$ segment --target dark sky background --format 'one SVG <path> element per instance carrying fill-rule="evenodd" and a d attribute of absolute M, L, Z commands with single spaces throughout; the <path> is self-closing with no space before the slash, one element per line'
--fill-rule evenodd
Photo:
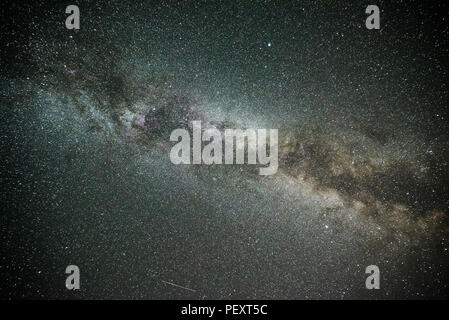
<path fill-rule="evenodd" d="M 81 30 L 65 29 L 65 3 L 41 1 L 2 4 L 0 99 L 2 213 L 1 219 L 0 298 L 55 298 L 242 299 L 447 298 L 449 185 L 448 94 L 448 7 L 441 1 L 230 1 L 80 1 Z M 170 146 L 167 133 L 183 116 L 192 121 L 196 117 L 225 126 L 280 128 L 280 169 L 276 176 L 264 178 L 252 174 L 246 167 L 173 166 L 167 158 Z M 81 290 L 73 293 L 65 289 L 65 267 L 73 263 L 81 268 Z M 382 277 L 381 290 L 365 290 L 365 266 L 379 265 Z M 380 6 L 381 30 L 367 30 L 365 9 L 370 3 Z M 161 131 L 137 128 L 134 120 L 142 114 L 155 120 Z M 166 285 L 168 281 L 192 290 Z"/>

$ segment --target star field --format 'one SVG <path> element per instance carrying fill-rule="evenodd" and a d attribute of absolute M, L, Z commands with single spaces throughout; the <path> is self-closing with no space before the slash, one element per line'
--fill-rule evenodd
<path fill-rule="evenodd" d="M 130 1 L 85 1 L 80 4 L 80 30 L 65 29 L 65 6 L 37 3 L 11 6 L 2 25 L 1 129 L 2 162 L 1 273 L 1 298 L 286 299 L 324 299 L 447 298 L 449 249 L 448 227 L 449 197 L 449 170 L 447 61 L 448 51 L 447 9 L 440 3 L 380 1 L 381 30 L 366 30 L 366 2 L 302 1 L 155 1 L 147 4 Z M 171 130 L 188 127 L 193 119 L 218 128 L 279 128 L 279 169 L 276 175 L 263 177 L 249 165 L 173 165 L 169 160 Z M 65 268 L 72 263 L 81 269 L 81 290 L 74 292 L 65 289 Z M 365 289 L 366 266 L 375 264 L 381 269 L 381 290 Z"/>

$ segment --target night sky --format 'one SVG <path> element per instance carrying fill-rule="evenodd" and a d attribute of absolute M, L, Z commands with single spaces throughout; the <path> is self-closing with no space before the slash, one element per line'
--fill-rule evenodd
<path fill-rule="evenodd" d="M 105 1 L 2 3 L 0 79 L 1 212 L 0 298 L 193 299 L 386 299 L 447 298 L 449 279 L 449 121 L 448 98 L 449 11 L 442 1 L 202 1 Z M 170 162 L 170 132 L 195 120 L 222 128 L 279 128 L 279 171 L 273 176 L 259 176 L 253 165 L 175 165 Z M 72 263 L 81 269 L 81 290 L 70 291 L 65 288 L 65 268 Z M 365 8 L 372 3 L 380 6 L 381 30 L 367 30 Z M 365 267 L 377 264 L 381 274 L 380 290 L 365 289 Z M 67 30 L 65 7 L 74 3 L 80 8 L 80 30 Z"/>

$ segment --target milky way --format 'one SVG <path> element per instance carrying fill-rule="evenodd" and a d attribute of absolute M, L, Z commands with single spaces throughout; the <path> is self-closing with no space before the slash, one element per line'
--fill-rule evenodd
<path fill-rule="evenodd" d="M 448 260 L 449 166 L 447 62 L 448 46 L 447 10 L 438 4 L 397 4 L 380 1 L 382 30 L 366 30 L 365 5 L 346 1 L 295 2 L 201 1 L 180 3 L 161 1 L 143 5 L 132 1 L 88 1 L 80 5 L 81 21 L 80 30 L 65 29 L 65 7 L 40 3 L 13 8 L 2 26 L 2 68 L 1 93 L 2 195 L 5 211 L 1 219 L 1 298 L 134 298 L 243 299 L 444 298 L 448 288 Z M 259 176 L 256 165 L 175 165 L 170 162 L 170 132 L 178 127 L 190 130 L 193 120 L 201 120 L 206 128 L 279 128 L 279 171 L 273 176 Z M 65 289 L 65 268 L 72 263 L 80 267 L 83 289 L 75 292 Z M 378 265 L 381 273 L 381 290 L 365 289 L 366 266 Z"/>

